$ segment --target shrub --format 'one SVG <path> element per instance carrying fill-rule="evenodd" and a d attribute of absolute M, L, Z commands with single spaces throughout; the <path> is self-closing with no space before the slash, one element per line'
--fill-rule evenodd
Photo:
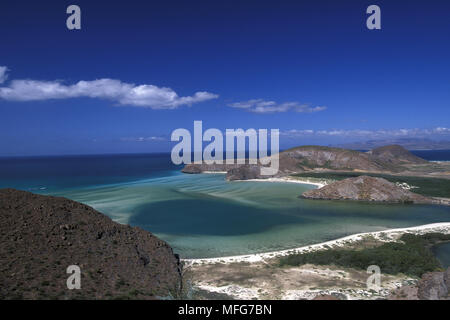
<path fill-rule="evenodd" d="M 280 265 L 296 266 L 306 264 L 331 265 L 361 269 L 366 270 L 369 265 L 378 265 L 383 273 L 394 274 L 402 273 L 407 275 L 419 277 L 426 272 L 438 270 L 441 266 L 439 262 L 434 256 L 430 248 L 434 243 L 450 240 L 450 235 L 434 233 L 424 235 L 420 236 L 411 234 L 405 234 L 399 239 L 403 242 L 392 242 L 383 244 L 377 247 L 367 248 L 361 250 L 339 249 L 331 249 L 287 256 L 280 259 Z"/>

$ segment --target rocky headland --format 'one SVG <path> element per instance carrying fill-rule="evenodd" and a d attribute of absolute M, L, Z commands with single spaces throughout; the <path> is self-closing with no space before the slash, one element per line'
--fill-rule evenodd
<path fill-rule="evenodd" d="M 363 152 L 338 148 L 319 146 L 304 146 L 292 148 L 279 153 L 279 172 L 273 176 L 261 176 L 260 171 L 261 164 L 249 164 L 247 159 L 245 164 L 187 164 L 181 172 L 190 173 L 217 172 L 227 172 L 226 179 L 230 181 L 237 180 L 260 179 L 274 177 L 282 177 L 298 173 L 317 171 L 346 171 L 369 172 L 379 172 L 396 174 L 409 171 L 413 167 L 431 165 L 429 162 L 414 155 L 399 145 L 391 145 L 373 149 L 368 152 Z M 419 175 L 426 172 L 416 172 L 414 173 Z"/>

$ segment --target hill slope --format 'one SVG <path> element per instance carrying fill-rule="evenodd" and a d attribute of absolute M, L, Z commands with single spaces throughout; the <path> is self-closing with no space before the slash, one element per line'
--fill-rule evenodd
<path fill-rule="evenodd" d="M 429 162 L 425 160 L 414 155 L 404 148 L 399 145 L 390 145 L 376 148 L 368 152 L 372 158 L 382 162 L 391 164 L 395 165 L 414 164 L 424 164 Z"/>
<path fill-rule="evenodd" d="M 37 195 L 27 192 L 10 189 L 0 189 L 0 299 L 84 299 L 135 298 L 150 299 L 175 293 L 180 285 L 180 266 L 177 258 L 167 244 L 150 233 L 139 228 L 119 224 L 88 206 L 63 198 Z M 65 271 L 69 265 L 78 265 L 81 270 L 81 290 L 67 290 L 66 280 L 70 275 Z"/>

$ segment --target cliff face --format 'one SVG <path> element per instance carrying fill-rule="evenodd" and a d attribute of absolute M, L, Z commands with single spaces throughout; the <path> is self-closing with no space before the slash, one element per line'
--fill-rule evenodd
<path fill-rule="evenodd" d="M 313 199 L 344 200 L 371 201 L 397 203 L 435 203 L 435 200 L 423 196 L 406 190 L 382 178 L 378 178 L 366 176 L 360 176 L 360 177 L 344 179 L 325 186 L 319 189 L 309 190 L 302 194 L 302 198 Z"/>
<path fill-rule="evenodd" d="M 127 299 L 131 298 L 150 299 L 176 294 L 181 282 L 181 269 L 177 258 L 168 244 L 142 229 L 119 224 L 88 206 L 63 198 L 37 195 L 27 192 L 10 189 L 1 189 L 0 197 L 0 299 L 109 299 L 116 298 Z M 78 265 L 81 270 L 81 289 L 68 290 L 66 283 L 68 276 L 66 270 L 69 265 Z"/>
<path fill-rule="evenodd" d="M 408 151 L 400 146 L 393 145 L 375 149 L 369 152 L 362 152 L 337 148 L 318 146 L 305 146 L 293 148 L 284 151 L 279 154 L 279 171 L 277 176 L 281 176 L 294 173 L 298 173 L 313 170 L 334 170 L 351 171 L 356 170 L 370 172 L 382 171 L 387 172 L 398 172 L 403 170 L 402 165 L 421 164 L 428 162 L 413 155 Z M 267 176 L 260 176 L 255 170 L 256 165 L 239 165 L 235 164 L 231 165 L 222 164 L 222 165 L 215 164 L 211 165 L 203 164 L 188 164 L 182 171 L 186 173 L 200 173 L 206 171 L 227 171 L 227 180 L 243 180 L 251 178 L 267 178 Z"/>

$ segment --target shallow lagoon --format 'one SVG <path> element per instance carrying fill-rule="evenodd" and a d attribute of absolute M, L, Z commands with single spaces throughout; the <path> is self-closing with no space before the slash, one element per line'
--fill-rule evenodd
<path fill-rule="evenodd" d="M 139 226 L 152 232 L 171 244 L 176 252 L 187 258 L 213 257 L 281 250 L 329 240 L 356 233 L 450 221 L 450 208 L 437 206 L 415 205 L 393 205 L 347 202 L 305 200 L 297 197 L 304 191 L 315 186 L 292 183 L 264 182 L 226 182 L 223 174 L 186 175 L 175 173 L 170 176 L 111 185 L 57 192 L 61 195 L 88 204 L 119 222 Z"/>

